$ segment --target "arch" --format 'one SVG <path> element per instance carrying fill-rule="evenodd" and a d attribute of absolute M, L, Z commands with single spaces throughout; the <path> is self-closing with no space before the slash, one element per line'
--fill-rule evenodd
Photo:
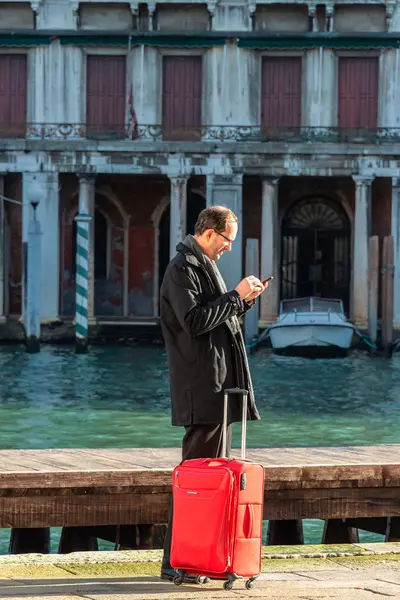
<path fill-rule="evenodd" d="M 202 188 L 193 188 L 191 191 L 191 192 L 200 196 L 204 199 L 205 203 L 207 199 L 206 193 L 206 190 Z"/>
<path fill-rule="evenodd" d="M 101 195 L 105 197 L 116 207 L 120 214 L 124 225 L 129 222 L 130 216 L 125 210 L 122 204 L 110 186 L 106 185 L 103 185 L 95 189 L 95 193 Z"/>
<path fill-rule="evenodd" d="M 345 210 L 340 203 L 324 196 L 308 196 L 297 201 L 292 204 L 283 216 L 282 225 L 282 229 L 305 229 L 309 228 L 323 230 L 350 230 L 351 228 L 349 220 Z"/>
<path fill-rule="evenodd" d="M 155 227 L 159 227 L 159 223 L 162 216 L 167 207 L 169 206 L 170 202 L 170 197 L 168 196 L 163 196 L 151 215 L 151 220 L 154 226 Z"/>
<path fill-rule="evenodd" d="M 124 209 L 122 204 L 110 186 L 106 185 L 102 185 L 94 188 L 95 196 L 99 195 L 103 196 L 109 200 L 117 209 L 119 213 L 125 226 L 128 222 L 129 224 L 130 216 Z M 71 225 L 74 218 L 77 213 L 77 209 L 76 206 L 71 206 L 71 201 L 77 199 L 79 204 L 79 186 L 69 197 L 69 207 L 66 211 L 66 223 Z"/>
<path fill-rule="evenodd" d="M 325 195 L 309 195 L 292 202 L 282 216 L 281 225 L 281 299 L 308 296 L 336 297 L 342 299 L 346 310 L 349 308 L 351 275 L 352 246 L 351 242 L 352 232 L 352 224 L 347 210 L 341 201 Z"/>
<path fill-rule="evenodd" d="M 336 190 L 334 194 L 325 193 L 325 192 L 321 194 L 317 193 L 308 194 L 292 199 L 289 205 L 279 211 L 279 221 L 281 227 L 285 217 L 292 208 L 298 203 L 306 199 L 319 198 L 327 200 L 335 204 L 339 204 L 344 211 L 350 223 L 352 229 L 354 218 L 353 212 L 345 194 L 340 190 Z"/>

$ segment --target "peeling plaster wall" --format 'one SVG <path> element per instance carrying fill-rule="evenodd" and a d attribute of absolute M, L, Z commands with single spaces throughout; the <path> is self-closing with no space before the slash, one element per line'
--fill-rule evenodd
<path fill-rule="evenodd" d="M 154 270 L 154 229 L 151 227 L 139 227 L 131 226 L 129 233 L 130 259 L 129 268 L 129 314 L 137 316 L 153 316 L 153 300 L 154 288 L 153 284 Z"/>
<path fill-rule="evenodd" d="M 0 30 L 12 30 L 19 29 L 17 30 L 34 29 L 34 14 L 29 2 L 19 3 L 17 4 L 9 2 L 2 2 L 0 5 Z"/>

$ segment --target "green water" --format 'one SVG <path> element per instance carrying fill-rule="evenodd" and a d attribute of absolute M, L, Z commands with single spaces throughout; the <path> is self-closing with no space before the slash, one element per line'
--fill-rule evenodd
<path fill-rule="evenodd" d="M 27 355 L 21 347 L 0 347 L 0 445 L 1 449 L 24 448 L 58 448 L 157 447 L 180 446 L 183 431 L 170 425 L 168 374 L 164 350 L 161 346 L 143 347 L 94 347 L 87 356 L 75 356 L 73 348 L 43 346 L 41 354 Z M 248 446 L 303 446 L 398 443 L 400 428 L 400 354 L 391 360 L 371 357 L 363 353 L 355 353 L 346 359 L 323 360 L 277 357 L 264 348 L 250 357 L 250 361 L 257 402 L 263 420 L 248 426 Z M 321 527 L 319 523 L 306 525 L 306 539 L 309 543 L 319 541 Z M 0 552 L 6 552 L 8 535 L 3 532 L 0 538 Z M 234 426 L 234 445 L 239 445 L 240 427 Z M 379 539 L 370 535 L 362 539 Z"/>

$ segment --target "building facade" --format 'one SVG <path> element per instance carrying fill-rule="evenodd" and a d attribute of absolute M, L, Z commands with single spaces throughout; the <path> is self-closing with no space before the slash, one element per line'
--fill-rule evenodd
<path fill-rule="evenodd" d="M 36 211 L 42 227 L 42 323 L 72 319 L 75 308 L 75 217 L 78 211 L 92 216 L 89 246 L 89 316 L 92 321 L 153 322 L 157 321 L 159 287 L 166 266 L 178 242 L 193 228 L 198 212 L 210 203 L 231 206 L 242 223 L 235 247 L 219 263 L 229 287 L 234 287 L 244 274 L 247 239 L 258 240 L 261 277 L 276 276 L 260 306 L 261 327 L 276 319 L 280 299 L 311 295 L 342 297 L 348 314 L 358 326 L 365 327 L 368 315 L 368 237 L 394 235 L 395 251 L 394 328 L 400 328 L 400 6 L 395 0 L 333 1 L 322 4 L 306 0 L 249 2 L 234 0 L 145 3 L 103 0 L 9 0 L 0 6 L 0 192 L 22 204 L 3 203 L 0 213 L 0 317 L 6 320 L 22 315 L 24 302 L 24 253 L 31 210 L 28 193 L 34 179 L 41 186 L 43 198 Z"/>

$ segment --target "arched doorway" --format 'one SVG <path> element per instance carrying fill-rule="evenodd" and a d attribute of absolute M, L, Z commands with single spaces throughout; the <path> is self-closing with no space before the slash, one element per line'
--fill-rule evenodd
<path fill-rule="evenodd" d="M 93 222 L 91 226 L 94 236 L 93 262 L 94 274 L 94 316 L 99 317 L 110 316 L 115 317 L 124 315 L 124 284 L 126 276 L 125 270 L 124 221 L 124 215 L 117 204 L 105 194 L 101 192 L 95 194 L 95 206 Z M 75 219 L 77 212 L 76 205 L 71 207 L 66 216 L 63 217 L 62 230 L 62 309 L 62 316 L 71 316 L 75 314 L 75 293 L 77 226 Z"/>
<path fill-rule="evenodd" d="M 159 283 L 160 287 L 165 273 L 169 261 L 170 224 L 170 205 L 168 204 L 161 217 L 159 223 L 159 243 L 158 247 Z M 206 206 L 206 202 L 204 197 L 195 191 L 192 191 L 189 187 L 187 194 L 187 223 L 186 234 L 193 234 L 198 215 Z"/>
<path fill-rule="evenodd" d="M 281 272 L 281 299 L 288 299 L 297 297 L 316 296 L 342 299 L 346 312 L 349 308 L 351 259 L 351 227 L 348 217 L 340 204 L 329 199 L 317 197 L 303 199 L 293 205 L 284 217 L 282 225 Z"/>

